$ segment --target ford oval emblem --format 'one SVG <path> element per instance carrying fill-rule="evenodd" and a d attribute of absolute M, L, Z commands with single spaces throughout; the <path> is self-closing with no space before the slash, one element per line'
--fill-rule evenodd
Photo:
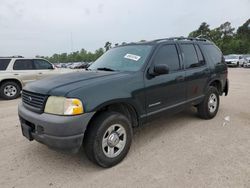
<path fill-rule="evenodd" d="M 32 101 L 32 97 L 29 97 L 29 101 L 31 102 Z"/>

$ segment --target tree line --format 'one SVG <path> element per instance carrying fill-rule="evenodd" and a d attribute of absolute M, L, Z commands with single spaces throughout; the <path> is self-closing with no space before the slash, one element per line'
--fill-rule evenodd
<path fill-rule="evenodd" d="M 204 38 L 208 39 L 212 41 L 222 50 L 223 54 L 250 54 L 250 18 L 247 21 L 236 30 L 236 29 L 232 27 L 230 22 L 226 22 L 222 24 L 218 27 L 211 29 L 209 25 L 205 22 L 201 23 L 201 24 L 197 30 L 191 32 L 188 37 L 197 37 Z M 68 54 L 68 53 L 55 54 L 50 57 L 38 56 L 36 57 L 42 57 L 48 59 L 50 62 L 55 63 L 79 62 L 92 62 L 101 56 L 104 52 L 109 50 L 112 46 L 112 42 L 106 42 L 103 48 L 100 48 L 93 52 L 86 51 L 84 48 L 79 51 L 73 52 Z M 113 45 L 115 46 L 120 45 L 117 43 Z M 124 41 L 122 44 L 126 44 Z M 141 40 L 144 41 L 146 40 Z"/>
<path fill-rule="evenodd" d="M 189 37 L 199 37 L 209 39 L 212 41 L 222 50 L 223 54 L 250 54 L 250 19 L 248 19 L 245 23 L 236 29 L 232 27 L 230 22 L 226 22 L 220 25 L 220 26 L 210 30 L 210 26 L 205 22 L 201 23 L 201 24 L 197 30 L 193 31 L 189 34 Z"/>

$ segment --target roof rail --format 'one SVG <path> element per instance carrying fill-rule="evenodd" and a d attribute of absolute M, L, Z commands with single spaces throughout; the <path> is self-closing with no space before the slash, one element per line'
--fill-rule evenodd
<path fill-rule="evenodd" d="M 16 56 L 0 56 L 0 58 L 25 58 L 22 56 L 18 55 Z"/>
<path fill-rule="evenodd" d="M 155 42 L 163 41 L 170 40 L 182 40 L 197 41 L 206 41 L 204 42 L 208 41 L 210 41 L 204 38 L 200 38 L 186 37 L 171 37 L 169 38 L 165 38 L 153 40 Z"/>

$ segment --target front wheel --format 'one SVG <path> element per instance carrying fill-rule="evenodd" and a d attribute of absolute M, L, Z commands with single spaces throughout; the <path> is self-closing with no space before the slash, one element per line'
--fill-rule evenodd
<path fill-rule="evenodd" d="M 216 87 L 210 86 L 203 101 L 197 106 L 199 116 L 203 119 L 211 119 L 215 117 L 218 111 L 219 105 L 219 93 Z"/>
<path fill-rule="evenodd" d="M 19 85 L 15 82 L 11 81 L 6 81 L 8 82 L 5 82 L 1 85 L 0 90 L 0 96 L 4 99 L 8 100 L 15 99 L 18 97 L 19 97 L 21 89 Z"/>
<path fill-rule="evenodd" d="M 89 126 L 86 132 L 84 140 L 84 146 L 87 157 L 92 161 L 100 166 L 105 167 L 110 167 L 115 165 L 122 161 L 127 154 L 129 150 L 131 144 L 132 136 L 132 129 L 131 124 L 127 118 L 123 115 L 119 113 L 115 112 L 104 112 L 97 116 Z"/>

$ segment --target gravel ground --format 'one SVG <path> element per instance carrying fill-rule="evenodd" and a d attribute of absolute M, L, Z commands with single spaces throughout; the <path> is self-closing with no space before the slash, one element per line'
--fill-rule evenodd
<path fill-rule="evenodd" d="M 75 155 L 58 152 L 49 149 L 45 146 L 34 141 L 30 142 L 22 136 L 17 114 L 17 105 L 20 99 L 11 101 L 0 101 L 0 187 L 113 187 L 224 187 L 250 187 L 250 83 L 250 69 L 233 68 L 235 69 L 229 69 L 230 87 L 230 92 L 228 97 L 221 97 L 220 110 L 215 118 L 211 120 L 202 120 L 196 117 L 195 109 L 190 109 L 171 117 L 165 118 L 163 117 L 145 126 L 134 131 L 134 137 L 131 149 L 128 155 L 122 163 L 110 169 L 103 169 L 95 165 L 88 161 L 83 151 Z M 226 121 L 225 116 L 228 120 L 230 116 L 230 121 Z"/>

